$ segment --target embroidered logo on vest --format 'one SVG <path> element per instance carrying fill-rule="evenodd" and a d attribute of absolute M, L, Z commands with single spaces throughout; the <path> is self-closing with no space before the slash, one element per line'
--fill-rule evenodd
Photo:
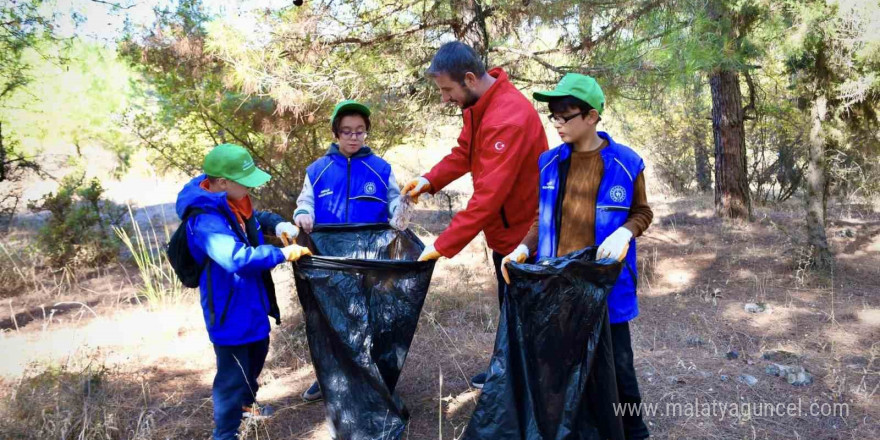
<path fill-rule="evenodd" d="M 375 194 L 376 190 L 376 185 L 372 182 L 367 182 L 364 186 L 364 191 L 367 195 L 371 195 Z"/>
<path fill-rule="evenodd" d="M 612 201 L 617 202 L 623 202 L 626 198 L 627 193 L 625 188 L 620 185 L 616 185 L 610 189 L 609 195 Z"/>
<path fill-rule="evenodd" d="M 545 190 L 551 190 L 555 189 L 555 185 L 553 181 L 549 181 L 540 189 Z"/>
<path fill-rule="evenodd" d="M 318 198 L 322 198 L 333 194 L 333 190 L 331 189 L 324 189 L 319 193 Z"/>

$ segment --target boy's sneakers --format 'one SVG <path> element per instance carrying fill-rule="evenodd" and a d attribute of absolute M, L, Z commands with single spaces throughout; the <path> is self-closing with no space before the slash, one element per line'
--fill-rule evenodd
<path fill-rule="evenodd" d="M 487 377 L 486 372 L 481 372 L 471 378 L 471 383 L 470 381 L 471 386 L 477 389 L 482 389 L 486 381 Z"/>
<path fill-rule="evenodd" d="M 319 384 L 316 380 L 301 396 L 304 401 L 309 402 L 315 402 L 323 399 L 321 390 Z"/>
<path fill-rule="evenodd" d="M 242 418 L 246 419 L 259 420 L 263 420 L 268 418 L 274 413 L 274 409 L 268 405 L 259 405 L 255 403 L 250 406 L 242 406 Z"/>

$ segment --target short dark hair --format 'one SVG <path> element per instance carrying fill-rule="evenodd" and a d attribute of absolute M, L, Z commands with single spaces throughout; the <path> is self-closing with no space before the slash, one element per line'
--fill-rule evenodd
<path fill-rule="evenodd" d="M 426 72 L 428 76 L 435 77 L 442 74 L 448 75 L 453 80 L 463 85 L 466 73 L 471 72 L 478 78 L 483 77 L 486 73 L 486 69 L 477 52 L 472 48 L 466 44 L 456 41 L 452 41 L 444 44 L 440 47 L 433 58 L 430 66 Z"/>
<path fill-rule="evenodd" d="M 365 121 L 366 131 L 369 132 L 371 127 L 370 117 L 363 113 L 353 109 L 347 109 L 339 112 L 336 116 L 332 122 L 332 129 L 334 136 L 339 137 L 339 129 L 342 119 L 347 116 L 357 115 L 362 117 Z"/>
<path fill-rule="evenodd" d="M 591 110 L 595 110 L 592 106 L 586 102 L 580 99 L 570 95 L 552 98 L 548 101 L 549 110 L 553 113 L 560 114 L 570 108 L 577 108 L 583 113 L 582 118 Z M 601 116 L 599 116 L 599 121 L 601 121 Z"/>

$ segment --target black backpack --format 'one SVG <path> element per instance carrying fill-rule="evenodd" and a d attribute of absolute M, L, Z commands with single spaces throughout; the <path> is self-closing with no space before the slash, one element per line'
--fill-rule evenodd
<path fill-rule="evenodd" d="M 204 212 L 203 210 L 196 208 L 187 210 L 179 226 L 169 240 L 166 251 L 168 259 L 178 278 L 185 287 L 192 288 L 198 287 L 200 278 L 204 265 L 200 265 L 194 258 L 189 250 L 187 238 L 187 223 L 189 219 Z"/>

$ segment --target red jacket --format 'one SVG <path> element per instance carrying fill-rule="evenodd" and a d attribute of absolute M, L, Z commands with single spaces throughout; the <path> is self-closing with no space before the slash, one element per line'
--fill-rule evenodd
<path fill-rule="evenodd" d="M 482 229 L 485 233 L 489 247 L 502 255 L 512 252 L 525 236 L 536 217 L 538 202 L 538 156 L 549 148 L 544 130 L 538 114 L 529 100 L 511 84 L 506 73 L 500 67 L 488 71 L 497 80 L 474 105 L 463 112 L 464 126 L 458 139 L 458 145 L 425 175 L 435 193 L 466 173 L 471 171 L 474 190 L 465 210 L 456 214 L 450 225 L 434 242 L 435 249 L 448 259 L 460 252 Z"/>

